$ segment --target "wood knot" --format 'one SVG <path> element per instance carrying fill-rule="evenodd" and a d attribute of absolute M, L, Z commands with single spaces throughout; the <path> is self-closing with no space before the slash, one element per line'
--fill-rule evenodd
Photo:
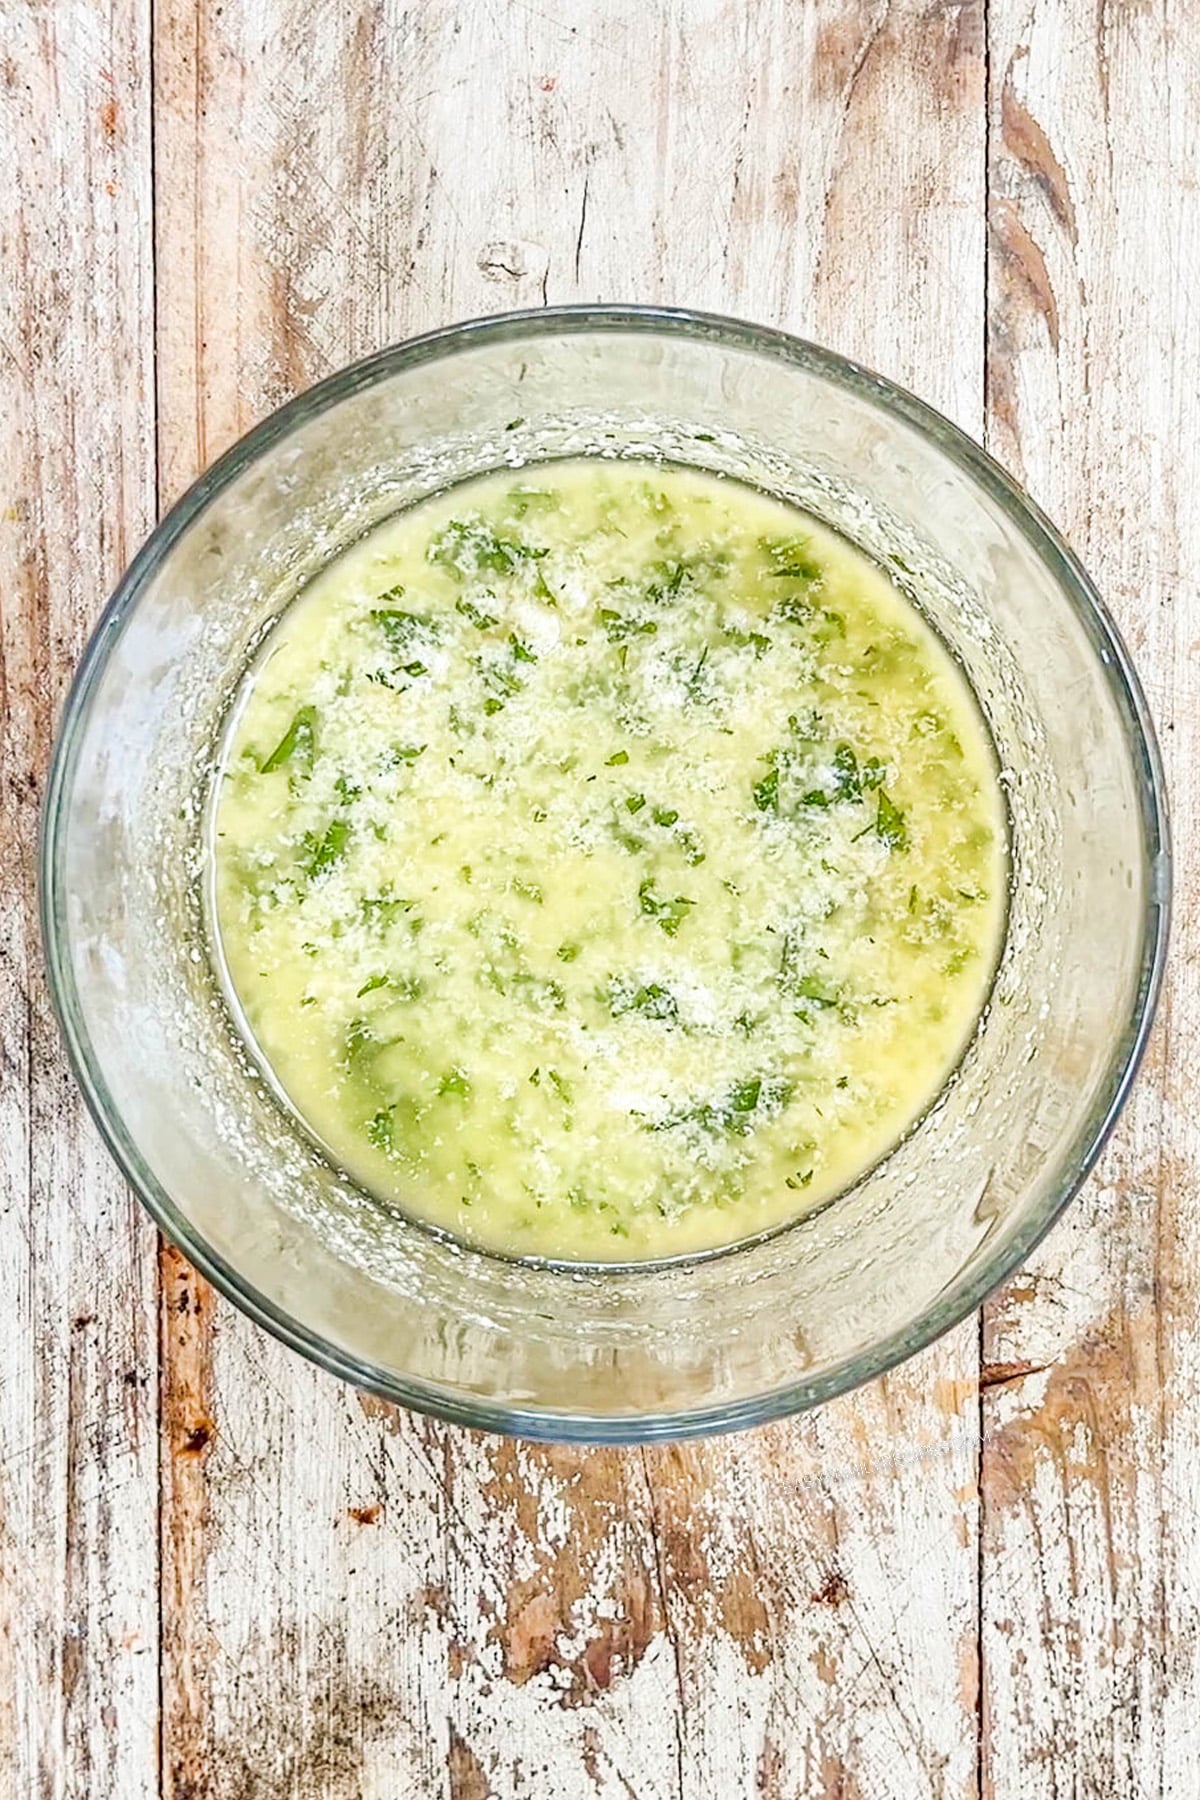
<path fill-rule="evenodd" d="M 848 1599 L 850 1590 L 847 1580 L 841 1570 L 835 1567 L 828 1574 L 818 1589 L 811 1594 L 811 1598 L 814 1603 L 832 1606 L 838 1606 Z"/>
<path fill-rule="evenodd" d="M 201 1418 L 185 1430 L 179 1450 L 182 1455 L 198 1456 L 208 1448 L 215 1434 L 215 1424 L 211 1419 Z"/>

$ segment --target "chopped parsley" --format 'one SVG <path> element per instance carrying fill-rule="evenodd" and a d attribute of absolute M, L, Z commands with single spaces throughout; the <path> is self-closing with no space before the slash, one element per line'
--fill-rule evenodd
<path fill-rule="evenodd" d="M 661 899 L 656 895 L 652 878 L 648 878 L 640 884 L 638 895 L 642 914 L 653 918 L 667 936 L 676 937 L 689 912 L 696 904 L 694 900 L 683 896 L 676 896 L 672 899 Z"/>
<path fill-rule="evenodd" d="M 569 1104 L 572 1099 L 572 1091 L 567 1081 L 553 1068 L 547 1068 L 547 1075 L 548 1079 L 564 1102 Z"/>
<path fill-rule="evenodd" d="M 395 1106 L 391 1106 L 379 1109 L 367 1123 L 367 1135 L 372 1145 L 384 1152 L 391 1152 L 394 1148 L 393 1128 L 394 1124 Z"/>
<path fill-rule="evenodd" d="M 461 596 L 455 602 L 455 609 L 467 619 L 477 630 L 486 631 L 495 627 L 499 622 L 497 617 L 486 612 L 472 601 Z"/>
<path fill-rule="evenodd" d="M 629 639 L 639 636 L 656 634 L 659 628 L 656 620 L 641 616 L 624 614 L 614 608 L 600 608 L 596 614 L 610 644 L 625 644 Z"/>
<path fill-rule="evenodd" d="M 889 850 L 905 850 L 908 844 L 908 834 L 904 814 L 894 805 L 882 787 L 878 790 L 877 812 L 873 828 L 876 834 Z"/>
<path fill-rule="evenodd" d="M 303 866 L 304 872 L 311 880 L 326 873 L 342 859 L 346 852 L 352 830 L 350 822 L 343 818 L 336 818 L 331 821 L 322 835 L 306 833 L 303 840 L 304 857 Z"/>
<path fill-rule="evenodd" d="M 296 773 L 311 773 L 316 747 L 317 709 L 310 704 L 298 709 L 283 736 L 270 753 L 259 765 L 261 773 L 270 773 L 289 764 Z"/>
<path fill-rule="evenodd" d="M 877 756 L 869 757 L 860 765 L 853 747 L 841 741 L 834 748 L 831 760 L 831 773 L 829 785 L 806 792 L 801 799 L 804 806 L 828 806 L 846 802 L 856 802 L 867 792 L 880 786 L 886 777 L 886 767 Z"/>
<path fill-rule="evenodd" d="M 679 1010 L 677 1001 L 667 988 L 659 983 L 637 985 L 614 976 L 608 984 L 607 1001 L 613 1016 L 617 1018 L 633 1012 L 647 1019 L 674 1024 L 678 1020 Z"/>
<path fill-rule="evenodd" d="M 381 759 L 381 767 L 385 770 L 396 768 L 402 765 L 414 763 L 426 750 L 427 744 L 415 745 L 396 744 L 387 749 Z"/>
<path fill-rule="evenodd" d="M 671 1109 L 664 1117 L 649 1124 L 647 1128 L 655 1132 L 693 1126 L 710 1135 L 745 1135 L 779 1114 L 788 1104 L 794 1092 L 793 1085 L 785 1079 L 754 1074 L 738 1082 L 717 1099 Z"/>
<path fill-rule="evenodd" d="M 738 628 L 727 626 L 723 628 L 723 635 L 729 643 L 736 647 L 753 649 L 756 661 L 760 659 L 771 649 L 771 639 L 767 634 L 757 631 L 744 631 Z"/>
<path fill-rule="evenodd" d="M 431 616 L 393 608 L 373 608 L 370 614 L 371 620 L 379 627 L 390 650 L 402 662 L 411 649 L 436 642 L 439 634 L 437 624 Z"/>
<path fill-rule="evenodd" d="M 460 577 L 485 574 L 509 575 L 548 554 L 544 548 L 535 547 L 512 535 L 501 531 L 481 517 L 463 520 L 452 520 L 430 543 L 427 554 L 429 560 L 450 570 Z"/>
<path fill-rule="evenodd" d="M 801 977 L 790 984 L 790 988 L 795 997 L 803 1003 L 806 1010 L 821 1010 L 837 1008 L 841 999 L 839 992 L 817 976 L 809 974 Z"/>
<path fill-rule="evenodd" d="M 759 546 L 768 560 L 770 577 L 795 582 L 813 590 L 823 584 L 825 570 L 812 551 L 811 542 L 807 537 L 799 536 L 780 539 L 760 539 Z"/>
<path fill-rule="evenodd" d="M 755 806 L 760 811 L 777 813 L 779 809 L 779 770 L 777 764 L 773 763 L 766 775 L 753 785 L 753 795 Z"/>
<path fill-rule="evenodd" d="M 523 683 L 509 661 L 496 658 L 478 658 L 476 664 L 484 689 L 483 709 L 485 714 L 493 715 L 501 711 L 511 698 L 521 690 Z"/>

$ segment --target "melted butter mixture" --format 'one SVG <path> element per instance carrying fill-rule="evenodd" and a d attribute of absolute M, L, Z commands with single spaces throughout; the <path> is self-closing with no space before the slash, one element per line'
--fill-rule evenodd
<path fill-rule="evenodd" d="M 221 957 L 249 1035 L 296 1112 L 337 1163 L 383 1200 L 490 1250 L 571 1260 L 642 1260 L 713 1248 L 780 1224 L 827 1201 L 885 1153 L 939 1092 L 961 1053 L 986 995 L 1003 925 L 1006 863 L 1003 811 L 989 742 L 967 685 L 937 638 L 879 569 L 810 518 L 729 481 L 642 463 L 578 462 L 488 476 L 394 518 L 329 568 L 279 621 L 245 684 L 228 734 L 213 813 L 212 896 Z"/>

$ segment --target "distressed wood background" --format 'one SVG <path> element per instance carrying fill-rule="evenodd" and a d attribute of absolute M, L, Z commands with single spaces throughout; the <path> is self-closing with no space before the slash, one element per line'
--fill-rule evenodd
<path fill-rule="evenodd" d="M 0 1792 L 17 1800 L 405 1800 L 739 1800 L 1200 1796 L 1200 1133 L 1189 1088 L 1200 1052 L 1196 813 L 1200 798 L 1200 14 L 1185 0 L 105 0 L 7 0 L 0 54 L 0 1185 Z M 448 1430 L 342 1388 L 256 1332 L 161 1244 L 106 1162 L 65 1072 L 40 972 L 32 871 L 42 777 L 64 683 L 108 589 L 157 514 L 236 434 L 297 389 L 367 349 L 453 318 L 521 305 L 597 298 L 677 302 L 739 313 L 813 336 L 908 383 L 990 447 L 1065 527 L 1110 599 L 1146 678 L 1172 780 L 1180 878 L 1174 965 L 1147 1069 L 1099 1173 L 1034 1262 L 974 1320 L 898 1373 L 819 1414 L 739 1439 L 639 1453 L 538 1449 Z"/>

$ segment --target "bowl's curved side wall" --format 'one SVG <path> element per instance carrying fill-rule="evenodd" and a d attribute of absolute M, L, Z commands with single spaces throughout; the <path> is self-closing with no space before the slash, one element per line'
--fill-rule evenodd
<path fill-rule="evenodd" d="M 958 1320 L 1028 1250 L 1081 1179 L 1126 1089 L 1148 1025 L 1165 943 L 1167 848 L 1156 748 L 1129 662 L 1077 564 L 983 454 L 912 399 L 813 348 L 721 320 L 586 310 L 486 322 L 400 348 L 327 382 L 260 427 L 183 500 L 133 565 L 87 653 L 64 719 L 45 812 L 43 899 L 51 978 L 71 1054 L 108 1142 L 165 1230 L 257 1320 L 340 1374 L 449 1417 L 536 1434 L 592 1437 L 711 1429 L 803 1407 L 876 1372 Z M 310 569 L 395 505 L 501 461 L 553 454 L 662 452 L 753 478 L 822 512 L 912 584 L 975 678 L 1005 762 L 1017 832 L 1013 927 L 989 1022 L 959 1082 L 921 1132 L 856 1192 L 804 1228 L 706 1264 L 584 1278 L 507 1267 L 393 1222 L 316 1161 L 249 1079 L 214 999 L 199 932 L 195 859 L 206 762 L 224 698 L 257 638 Z"/>

